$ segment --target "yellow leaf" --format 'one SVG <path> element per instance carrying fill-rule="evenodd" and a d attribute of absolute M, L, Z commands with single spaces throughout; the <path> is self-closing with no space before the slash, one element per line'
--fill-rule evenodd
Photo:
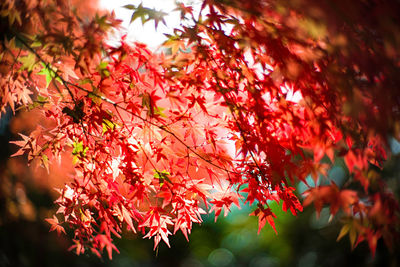
<path fill-rule="evenodd" d="M 338 241 L 346 235 L 349 231 L 351 227 L 351 225 L 349 224 L 345 224 L 341 229 L 341 230 L 337 238 L 337 242 Z"/>
<path fill-rule="evenodd" d="M 353 250 L 354 246 L 356 239 L 357 235 L 356 230 L 353 226 L 350 230 L 349 235 L 351 246 Z"/>

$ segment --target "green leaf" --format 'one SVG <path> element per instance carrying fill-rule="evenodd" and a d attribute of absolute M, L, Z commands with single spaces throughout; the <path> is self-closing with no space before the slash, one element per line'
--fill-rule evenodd
<path fill-rule="evenodd" d="M 142 2 L 140 5 L 136 7 L 135 5 L 125 5 L 124 8 L 132 10 L 134 10 L 131 17 L 130 23 L 133 23 L 136 19 L 140 18 L 143 25 L 144 24 L 150 20 L 154 20 L 155 24 L 155 28 L 156 30 L 160 21 L 165 25 L 166 25 L 166 23 L 164 17 L 169 14 L 164 12 L 156 10 L 151 8 L 143 7 Z"/>
<path fill-rule="evenodd" d="M 35 40 L 30 46 L 33 48 L 37 47 L 41 47 L 43 45 L 41 41 L 37 40 Z"/>
<path fill-rule="evenodd" d="M 114 130 L 116 125 L 111 121 L 107 119 L 103 119 L 102 125 L 103 131 L 102 130 L 103 134 L 103 136 L 105 132 L 109 130 L 113 131 Z"/>
<path fill-rule="evenodd" d="M 45 96 L 38 95 L 37 98 L 37 102 L 42 103 L 43 103 L 47 102 L 48 98 L 49 97 L 43 97 Z"/>
<path fill-rule="evenodd" d="M 155 114 L 165 118 L 168 117 L 162 112 L 166 109 L 165 108 L 159 107 L 156 106 L 156 108 L 155 106 L 153 110 L 154 114 Z"/>
<path fill-rule="evenodd" d="M 106 78 L 110 76 L 110 73 L 108 69 L 107 68 L 108 62 L 103 61 L 97 66 L 97 70 L 100 74 L 102 78 Z"/>
<path fill-rule="evenodd" d="M 161 187 L 164 185 L 165 181 L 166 181 L 172 184 L 172 182 L 169 178 L 170 174 L 169 172 L 164 170 L 165 171 L 160 171 L 154 170 L 155 174 L 154 172 L 154 178 L 159 179 L 159 183 Z"/>
<path fill-rule="evenodd" d="M 107 67 L 109 63 L 105 61 L 102 61 L 98 66 L 99 69 L 106 69 L 106 67 Z"/>
<path fill-rule="evenodd" d="M 74 156 L 78 156 L 85 157 L 86 155 L 86 153 L 89 148 L 83 146 L 83 142 L 74 142 L 73 145 L 73 149 L 72 153 Z"/>
<path fill-rule="evenodd" d="M 83 143 L 81 142 L 77 143 L 76 141 L 73 145 L 73 150 L 72 154 L 75 155 L 79 154 L 79 153 L 83 152 Z"/>
<path fill-rule="evenodd" d="M 134 10 L 131 17 L 130 23 L 133 23 L 136 19 L 140 17 L 142 21 L 142 24 L 144 24 L 146 20 L 145 15 L 146 15 L 145 10 L 145 8 L 143 8 L 142 3 L 137 7 L 136 7 L 133 5 L 126 5 L 130 7 L 129 9 Z"/>
<path fill-rule="evenodd" d="M 37 74 L 40 75 L 45 75 L 46 79 L 46 87 L 47 89 L 49 85 L 53 79 L 56 75 L 54 71 L 47 65 L 43 63 L 41 63 L 43 67 L 41 71 Z M 59 81 L 61 80 L 59 79 L 58 79 Z"/>
<path fill-rule="evenodd" d="M 28 70 L 26 71 L 31 72 L 36 64 L 37 64 L 36 57 L 33 53 L 30 53 L 26 56 L 20 57 L 20 62 L 22 63 L 21 70 Z"/>
<path fill-rule="evenodd" d="M 123 8 L 130 9 L 131 10 L 135 10 L 136 8 L 136 6 L 131 4 L 127 4 L 129 5 L 124 5 Z"/>
<path fill-rule="evenodd" d="M 95 20 L 97 24 L 100 28 L 101 29 L 106 31 L 106 30 L 112 26 L 112 24 L 107 20 L 108 16 L 104 15 L 105 16 L 100 16 L 97 14 L 96 13 Z"/>

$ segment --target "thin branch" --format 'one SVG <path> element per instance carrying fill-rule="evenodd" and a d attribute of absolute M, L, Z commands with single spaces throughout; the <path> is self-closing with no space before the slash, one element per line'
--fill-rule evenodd
<path fill-rule="evenodd" d="M 118 108 L 147 123 L 160 129 L 170 135 L 183 145 L 190 151 L 202 160 L 206 162 L 214 167 L 224 171 L 229 175 L 229 173 L 240 174 L 236 172 L 229 170 L 225 167 L 216 164 L 212 161 L 199 154 L 198 152 L 188 145 L 171 130 L 165 125 L 159 125 L 147 119 L 140 116 L 129 110 L 125 107 L 103 96 L 97 94 L 82 87 L 78 85 L 65 80 L 58 72 L 53 70 L 49 64 L 24 40 L 17 34 L 15 34 L 19 41 L 30 51 L 35 54 L 35 55 L 52 73 L 55 77 L 59 79 L 67 90 L 72 99 L 76 105 L 76 100 L 69 86 L 72 86 L 82 91 L 92 95 L 99 98 L 104 101 L 112 105 L 116 108 Z M 86 133 L 83 125 L 81 125 L 86 136 Z"/>

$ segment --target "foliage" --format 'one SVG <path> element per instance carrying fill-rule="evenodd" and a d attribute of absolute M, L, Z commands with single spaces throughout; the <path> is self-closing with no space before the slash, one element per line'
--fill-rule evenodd
<path fill-rule="evenodd" d="M 63 224 L 74 230 L 73 247 L 78 255 L 89 250 L 98 256 L 105 249 L 111 259 L 113 250 L 119 251 L 111 241 L 124 230 L 143 233 L 145 238 L 154 238 L 154 249 L 163 240 L 169 247 L 169 236 L 180 230 L 188 240 L 193 223 L 202 223 L 202 214 L 214 211 L 217 219 L 223 209 L 226 216 L 233 205 L 240 206 L 241 199 L 255 207 L 252 215 L 259 217 L 259 232 L 267 222 L 275 229 L 271 200 L 280 203 L 283 211 L 289 210 L 294 215 L 313 202 L 318 213 L 328 204 L 331 215 L 343 216 L 344 224 L 338 239 L 349 233 L 352 248 L 365 239 L 374 254 L 378 238 L 382 237 L 389 248 L 398 242 L 399 216 L 398 201 L 384 178 L 382 168 L 391 153 L 390 142 L 399 139 L 399 98 L 397 92 L 399 64 L 399 30 L 396 24 L 400 11 L 397 1 L 354 1 L 268 1 L 204 0 L 198 15 L 194 9 L 183 4 L 177 5 L 183 25 L 166 41 L 167 53 L 155 54 L 141 44 L 127 42 L 123 37 L 117 45 L 109 45 L 105 37 L 107 32 L 117 27 L 119 22 L 110 15 L 83 14 L 81 9 L 68 6 L 65 1 L 22 1 L 6 0 L 0 4 L 1 24 L 2 29 L 0 77 L 1 110 L 38 109 L 49 122 L 44 127 L 39 125 L 28 137 L 21 133 L 22 141 L 14 141 L 20 148 L 13 156 L 27 153 L 29 161 L 46 167 L 60 160 L 69 160 L 65 153 L 72 155 L 73 170 L 71 181 L 59 192 L 57 216 L 47 220 L 58 233 L 64 232 Z M 128 9 L 133 10 L 132 20 L 163 22 L 163 13 L 145 7 L 129 5 Z M 350 176 L 342 185 L 334 182 L 328 171 L 340 161 Z M 294 187 L 300 181 L 308 185 L 302 205 Z M 370 10 L 374 11 L 367 18 L 364 14 Z"/>

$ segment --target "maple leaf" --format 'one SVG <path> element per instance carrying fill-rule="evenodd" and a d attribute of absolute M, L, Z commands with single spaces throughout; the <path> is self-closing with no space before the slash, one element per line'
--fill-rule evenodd
<path fill-rule="evenodd" d="M 318 217 L 324 205 L 328 203 L 337 203 L 337 198 L 339 191 L 339 189 L 334 185 L 331 186 L 319 186 L 306 191 L 303 194 L 306 196 L 303 202 L 303 205 L 306 206 L 310 205 L 313 201 Z M 333 211 L 337 211 L 336 207 Z"/>
<path fill-rule="evenodd" d="M 137 6 L 130 4 L 123 7 L 130 10 L 134 10 L 134 11 L 131 16 L 130 23 L 134 22 L 137 18 L 141 18 L 142 25 L 151 20 L 154 20 L 155 24 L 155 28 L 156 30 L 160 21 L 165 25 L 166 25 L 166 23 L 164 18 L 167 14 L 167 13 L 153 9 L 151 8 L 143 7 L 142 3 Z"/>
<path fill-rule="evenodd" d="M 223 212 L 227 216 L 233 204 L 239 206 L 240 192 L 246 194 L 246 203 L 259 203 L 252 215 L 258 216 L 259 230 L 268 222 L 275 231 L 274 215 L 267 205 L 269 201 L 282 202 L 282 210 L 296 214 L 303 209 L 292 188 L 299 181 L 306 183 L 309 175 L 317 185 L 305 192 L 304 207 L 313 203 L 318 216 L 324 206 L 330 207 L 330 214 L 349 217 L 354 222 L 340 231 L 339 238 L 348 233 L 352 248 L 365 239 L 374 254 L 379 237 L 391 244 L 392 233 L 398 233 L 399 201 L 386 192 L 396 192 L 382 178 L 386 173 L 378 171 L 391 156 L 387 136 L 399 139 L 397 74 L 399 70 L 393 36 L 386 29 L 396 28 L 398 10 L 379 3 L 372 7 L 371 19 L 353 21 L 341 19 L 359 17 L 359 10 L 365 10 L 365 1 L 352 2 L 338 14 L 327 5 L 321 6 L 321 28 L 313 22 L 315 7 L 304 9 L 304 5 L 264 5 L 262 1 L 203 1 L 199 12 L 179 2 L 176 10 L 180 11 L 181 24 L 163 45 L 173 53 L 153 53 L 143 44 L 127 42 L 125 35 L 117 45 L 110 45 L 106 36 L 121 23 L 111 14 L 81 16 L 79 7 L 65 8 L 65 0 L 48 0 L 45 5 L 38 5 L 36 1 L 20 0 L 18 6 L 12 0 L 0 4 L 0 15 L 7 25 L 2 28 L 8 37 L 0 42 L 0 111 L 34 109 L 44 115 L 37 130 L 15 142 L 19 149 L 13 156 L 28 154 L 28 162 L 35 161 L 47 168 L 66 151 L 73 154 L 73 178 L 67 182 L 56 203 L 66 222 L 75 232 L 73 247 L 79 255 L 87 249 L 99 256 L 105 248 L 111 259 L 113 247 L 111 235 L 120 237 L 124 227 L 135 232 L 135 223 L 158 246 L 162 239 L 169 247 L 170 226 L 174 234 L 180 229 L 187 240 L 194 223 L 201 223 L 200 200 L 217 217 Z M 154 19 L 156 29 L 161 21 L 165 26 L 166 13 L 139 5 L 125 5 L 132 12 L 131 23 L 141 18 L 142 24 Z M 318 186 L 333 164 L 343 164 L 349 169 L 350 177 L 340 188 L 334 184 Z M 57 218 L 48 219 L 52 231 L 64 232 Z M 389 17 L 383 28 L 376 14 Z M 343 30 L 338 37 L 337 24 Z M 300 95 L 298 100 L 292 99 L 295 94 Z M 332 40 L 321 45 L 321 40 Z M 362 183 L 363 189 L 353 183 Z"/>
<path fill-rule="evenodd" d="M 287 188 L 283 189 L 285 190 L 280 190 L 278 191 L 278 195 L 283 201 L 282 207 L 283 211 L 287 211 L 289 208 L 293 215 L 297 215 L 297 210 L 301 212 L 303 209 L 303 208 L 297 197 L 295 196 L 293 192 L 295 189 L 291 187 Z"/>
<path fill-rule="evenodd" d="M 63 227 L 60 225 L 58 220 L 56 216 L 54 215 L 53 214 L 53 218 L 44 219 L 51 225 L 50 231 L 56 231 L 58 235 L 60 235 L 62 231 L 62 233 L 66 234 L 66 233 Z"/>
<path fill-rule="evenodd" d="M 179 11 L 180 11 L 180 16 L 182 21 L 185 18 L 186 14 L 194 15 L 193 14 L 193 7 L 184 5 L 183 3 L 179 3 L 178 1 L 177 6 L 174 10 Z"/>
<path fill-rule="evenodd" d="M 274 218 L 276 218 L 276 214 L 272 213 L 272 210 L 269 208 L 258 207 L 254 212 L 249 215 L 252 216 L 258 216 L 258 235 L 261 231 L 261 230 L 265 225 L 268 222 L 275 232 L 277 235 L 277 232 L 274 221 Z"/>
<path fill-rule="evenodd" d="M 23 141 L 13 141 L 9 142 L 12 143 L 20 147 L 20 149 L 18 151 L 11 155 L 11 157 L 19 156 L 24 154 L 26 152 L 30 150 L 30 148 L 28 147 L 31 142 L 31 141 L 29 137 L 30 136 L 26 136 L 21 133 L 18 134 L 23 138 Z"/>
<path fill-rule="evenodd" d="M 29 55 L 20 58 L 20 62 L 22 63 L 21 69 L 25 69 L 29 72 L 31 72 L 34 68 L 37 62 L 37 60 L 35 54 L 31 53 L 27 54 Z"/>
<path fill-rule="evenodd" d="M 100 250 L 101 251 L 105 248 L 106 248 L 108 255 L 109 259 L 112 259 L 112 250 L 114 250 L 118 253 L 120 253 L 119 251 L 112 242 L 111 238 L 110 238 L 105 235 L 100 234 L 96 236 L 95 239 L 99 244 Z"/>
<path fill-rule="evenodd" d="M 42 67 L 41 71 L 36 74 L 40 75 L 44 75 L 46 80 L 46 88 L 48 88 L 52 80 L 55 78 L 57 81 L 62 82 L 59 77 L 56 73 L 51 66 L 47 65 L 42 62 L 41 63 Z"/>

